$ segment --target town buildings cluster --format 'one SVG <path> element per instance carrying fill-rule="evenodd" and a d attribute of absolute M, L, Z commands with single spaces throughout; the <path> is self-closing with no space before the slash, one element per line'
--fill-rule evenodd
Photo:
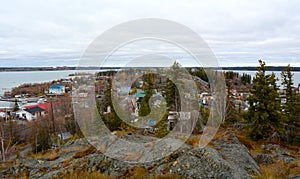
<path fill-rule="evenodd" d="M 58 110 L 66 109 L 66 107 L 70 108 L 68 115 L 73 112 L 72 111 L 71 97 L 87 98 L 90 86 L 86 85 L 82 85 L 75 89 L 72 89 L 72 84 L 77 82 L 72 79 L 63 79 L 50 85 L 48 89 L 45 89 L 43 96 L 36 96 L 28 94 L 17 94 L 14 96 L 7 95 L 0 98 L 0 118 L 6 120 L 11 119 L 21 121 L 31 121 L 47 115 L 53 115 Z M 123 85 L 129 82 L 125 79 L 118 81 L 114 81 L 114 87 L 111 92 L 117 97 L 122 108 L 127 109 L 131 112 L 132 119 L 131 122 L 134 123 L 138 121 L 140 107 L 143 99 L 147 94 L 144 88 L 145 83 L 144 78 L 141 76 L 130 85 Z M 247 98 L 249 95 L 250 84 L 243 85 L 240 78 L 235 77 L 229 82 L 233 84 L 230 90 L 230 97 L 233 101 L 236 109 L 240 110 L 247 111 L 249 106 L 247 102 Z M 209 88 L 209 83 L 194 75 L 194 79 L 200 90 L 196 91 L 199 104 L 199 106 L 209 109 L 215 99 Z M 109 80 L 114 80 L 115 76 L 111 75 L 111 76 L 103 74 L 96 77 L 95 90 L 95 94 L 100 104 L 104 104 L 106 99 L 107 87 L 109 84 Z M 162 74 L 158 78 L 154 78 L 155 89 L 152 94 L 154 107 L 155 106 L 159 108 L 165 97 L 165 87 L 168 82 L 168 78 Z M 169 113 L 168 118 L 168 129 L 172 130 L 174 126 L 180 117 L 179 111 L 176 109 L 168 109 Z M 146 127 L 150 127 L 156 124 L 158 122 L 150 119 L 148 122 Z M 62 104 L 61 99 L 65 99 L 69 97 L 69 105 Z M 112 106 L 107 106 L 105 113 L 110 113 Z M 283 104 L 285 101 L 285 95 L 280 97 Z M 300 83 L 295 90 L 299 92 L 300 90 Z M 87 77 L 81 76 L 81 78 L 89 78 L 89 74 L 85 76 Z M 82 107 L 90 107 L 84 103 Z M 59 106 L 64 106 L 63 108 Z"/>

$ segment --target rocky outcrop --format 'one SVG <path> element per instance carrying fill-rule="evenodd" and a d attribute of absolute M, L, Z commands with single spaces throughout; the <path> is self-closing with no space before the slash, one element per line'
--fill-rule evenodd
<path fill-rule="evenodd" d="M 10 169 L 3 171 L 3 176 L 17 177 L 25 174 L 31 178 L 42 178 L 61 177 L 71 170 L 86 170 L 89 172 L 97 171 L 111 176 L 120 177 L 124 176 L 127 170 L 137 165 L 146 168 L 150 175 L 156 175 L 164 173 L 174 173 L 187 178 L 251 178 L 251 175 L 255 175 L 259 174 L 259 169 L 246 147 L 239 143 L 238 139 L 234 136 L 231 136 L 231 139 L 226 139 L 226 141 L 231 141 L 225 143 L 221 140 L 214 143 L 216 149 L 209 147 L 193 149 L 191 146 L 184 144 L 176 151 L 167 157 L 160 159 L 163 152 L 168 152 L 168 149 L 162 145 L 157 147 L 157 152 L 153 153 L 158 156 L 150 156 L 159 159 L 154 162 L 138 164 L 124 162 L 110 158 L 98 151 L 90 150 L 91 146 L 85 139 L 81 139 L 67 143 L 61 150 L 61 154 L 56 160 L 50 161 L 43 159 L 19 160 L 17 165 Z M 123 146 L 123 150 L 133 151 L 133 149 L 128 146 Z M 176 143 L 177 141 L 173 139 L 167 143 Z M 128 140 L 134 141 L 135 139 L 132 135 Z M 143 137 L 146 142 L 147 138 Z M 86 152 L 87 151 L 92 151 L 92 153 Z"/>
<path fill-rule="evenodd" d="M 240 173 L 236 173 L 233 167 L 225 160 L 221 156 L 217 151 L 211 148 L 207 147 L 201 149 L 199 148 L 191 150 L 183 155 L 177 158 L 172 164 L 169 172 L 178 174 L 185 177 L 190 178 L 242 178 L 242 175 Z"/>
<path fill-rule="evenodd" d="M 286 164 L 294 164 L 296 160 L 295 159 L 295 158 L 290 155 L 289 152 L 279 146 L 280 145 L 274 144 L 264 144 L 262 145 L 261 146 L 261 150 L 262 150 L 267 153 L 262 154 L 258 154 L 255 159 L 256 160 L 258 164 L 271 164 L 277 162 L 282 161 Z"/>
<path fill-rule="evenodd" d="M 288 179 L 300 179 L 300 175 L 295 176 Z"/>
<path fill-rule="evenodd" d="M 260 169 L 256 162 L 269 164 L 274 160 L 273 156 L 269 156 L 277 153 L 263 154 L 257 155 L 255 162 L 249 151 L 238 139 L 235 135 L 227 132 L 220 138 L 213 141 L 209 147 L 201 148 L 195 148 L 186 144 L 183 145 L 169 156 L 161 158 L 162 152 L 168 152 L 169 149 L 162 145 L 157 147 L 156 152 L 151 156 L 158 159 L 154 162 L 138 163 L 129 163 L 110 158 L 102 153 L 102 151 L 95 150 L 85 139 L 81 139 L 69 142 L 61 148 L 59 157 L 51 160 L 43 159 L 18 159 L 14 167 L 2 171 L 2 178 L 8 177 L 11 178 L 19 178 L 22 176 L 27 176 L 31 178 L 50 178 L 55 177 L 60 178 L 71 171 L 83 171 L 104 173 L 113 177 L 124 178 L 128 177 L 128 173 L 137 166 L 147 170 L 147 175 L 152 176 L 160 174 L 172 173 L 187 178 L 252 178 L 260 175 Z M 286 156 L 287 152 L 279 147 L 267 145 L 263 146 L 263 150 L 277 151 L 278 155 Z M 143 136 L 130 136 L 127 140 L 134 141 L 138 138 L 140 138 L 147 143 L 153 139 Z M 135 151 L 129 146 L 122 146 L 121 149 L 127 151 Z M 167 142 L 175 143 L 180 141 L 173 139 Z M 147 160 L 141 156 L 140 161 Z M 116 150 L 116 155 L 119 153 Z"/>
<path fill-rule="evenodd" d="M 242 144 L 240 142 L 237 137 L 233 134 L 227 134 L 225 133 L 224 137 L 219 139 L 214 142 L 213 143 L 213 144 L 223 158 L 227 160 L 230 165 L 234 169 L 236 173 L 240 174 L 241 178 L 251 178 L 251 176 L 260 174 L 259 167 L 251 155 L 248 149 Z"/>

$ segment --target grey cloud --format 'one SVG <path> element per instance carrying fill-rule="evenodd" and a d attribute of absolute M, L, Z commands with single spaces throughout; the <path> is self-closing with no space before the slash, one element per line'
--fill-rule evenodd
<path fill-rule="evenodd" d="M 201 35 L 215 53 L 221 65 L 227 66 L 248 65 L 257 65 L 257 59 L 263 59 L 272 64 L 284 64 L 289 63 L 300 66 L 300 13 L 298 9 L 300 2 L 296 0 L 284 1 L 275 0 L 271 1 L 264 0 L 244 1 L 237 0 L 221 1 L 201 1 L 193 0 L 188 2 L 179 0 L 153 1 L 146 1 L 130 0 L 125 2 L 121 0 L 105 1 L 62 1 L 56 0 L 48 2 L 34 0 L 22 1 L 11 0 L 2 3 L 0 10 L 0 66 L 12 66 L 16 65 L 31 66 L 44 66 L 48 64 L 52 66 L 57 66 L 76 63 L 89 44 L 101 33 L 113 26 L 126 21 L 146 17 L 163 18 L 176 21 L 189 27 Z M 160 51 L 173 51 L 172 58 L 187 59 L 176 47 L 165 45 L 160 45 Z M 129 49 L 119 52 L 120 58 L 130 60 L 131 56 L 136 56 L 135 51 Z M 115 62 L 110 64 L 118 64 L 118 59 L 114 58 Z M 152 50 L 144 48 L 145 53 Z"/>

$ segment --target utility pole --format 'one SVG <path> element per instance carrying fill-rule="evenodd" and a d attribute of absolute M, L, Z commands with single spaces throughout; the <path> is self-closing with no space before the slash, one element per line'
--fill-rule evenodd
<path fill-rule="evenodd" d="M 5 106 L 5 120 L 7 123 L 7 115 L 8 117 L 7 112 L 7 108 Z"/>
<path fill-rule="evenodd" d="M 37 139 L 38 131 L 37 133 L 37 128 L 36 126 L 36 130 L 35 141 L 35 152 L 37 155 Z"/>
<path fill-rule="evenodd" d="M 1 123 L 0 128 L 1 128 L 0 131 L 1 129 L 1 134 L 0 138 L 1 142 L 1 147 L 2 159 L 4 163 L 6 161 L 5 156 L 4 141 L 4 129 Z"/>
<path fill-rule="evenodd" d="M 176 88 L 175 86 L 175 111 L 178 112 L 178 107 L 177 104 L 178 106 L 177 101 Z"/>
<path fill-rule="evenodd" d="M 53 106 L 52 102 L 53 102 L 52 98 L 50 95 L 50 99 L 51 111 L 51 119 L 52 123 L 53 133 L 57 132 L 56 131 L 55 127 L 54 114 Z"/>

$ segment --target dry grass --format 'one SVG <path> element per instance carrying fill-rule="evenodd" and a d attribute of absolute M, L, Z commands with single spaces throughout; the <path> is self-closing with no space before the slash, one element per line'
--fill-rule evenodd
<path fill-rule="evenodd" d="M 119 131 L 114 131 L 114 134 L 117 136 L 122 137 L 126 137 L 128 134 L 128 132 L 124 130 L 117 130 Z"/>
<path fill-rule="evenodd" d="M 86 171 L 73 171 L 69 172 L 64 176 L 61 178 L 66 179 L 113 179 L 113 178 L 95 171 L 90 173 Z"/>
<path fill-rule="evenodd" d="M 72 161 L 72 159 L 68 159 L 70 160 L 63 161 L 61 164 L 61 167 L 64 168 L 70 165 L 71 165 Z"/>
<path fill-rule="evenodd" d="M 118 130 L 116 131 L 115 131 L 111 134 L 113 134 L 120 137 L 125 137 L 134 133 L 136 131 L 132 130 Z"/>
<path fill-rule="evenodd" d="M 142 179 L 148 177 L 149 173 L 147 169 L 143 167 L 138 166 L 134 166 L 134 167 L 127 169 L 127 171 L 126 171 L 124 176 L 125 178 L 138 179 Z"/>
<path fill-rule="evenodd" d="M 262 151 L 261 146 L 263 143 L 263 141 L 259 142 L 253 141 L 251 139 L 247 138 L 246 134 L 242 135 L 244 134 L 236 134 L 236 136 L 242 144 L 244 144 L 249 150 L 252 156 L 255 156 L 260 153 L 264 153 L 264 151 Z"/>
<path fill-rule="evenodd" d="M 154 179 L 180 179 L 180 176 L 175 174 L 165 174 L 163 175 L 158 175 L 153 178 Z"/>
<path fill-rule="evenodd" d="M 36 159 L 45 159 L 49 161 L 52 161 L 58 159 L 62 152 L 63 151 L 58 150 L 60 149 L 57 149 L 53 150 L 49 150 L 43 151 L 39 153 L 35 154 L 32 154 L 31 158 Z"/>
<path fill-rule="evenodd" d="M 52 151 L 49 153 L 45 154 L 44 158 L 48 160 L 49 161 L 53 161 L 59 158 L 59 157 L 61 153 L 60 151 Z"/>
<path fill-rule="evenodd" d="M 42 151 L 36 154 L 34 153 L 30 153 L 29 158 L 36 159 L 42 159 L 44 155 L 48 152 L 50 152 L 50 150 L 44 150 L 46 151 Z"/>
<path fill-rule="evenodd" d="M 29 178 L 29 173 L 27 172 L 22 172 L 16 176 L 16 178 L 29 179 L 30 177 Z"/>
<path fill-rule="evenodd" d="M 185 143 L 190 145 L 194 147 L 195 148 L 197 148 L 199 145 L 200 138 L 196 137 L 190 137 L 192 138 L 188 138 L 185 142 Z"/>
<path fill-rule="evenodd" d="M 257 178 L 268 179 L 273 179 L 288 178 L 300 174 L 300 160 L 296 160 L 295 164 L 285 164 L 284 161 L 279 161 L 272 164 L 266 165 L 260 165 L 261 174 L 262 175 Z M 255 157 L 259 154 L 263 153 L 267 152 L 261 149 L 261 145 L 270 142 L 264 141 L 258 141 L 260 142 L 250 140 L 247 136 L 245 132 L 244 132 L 240 134 L 236 134 L 236 135 L 240 142 L 244 144 L 249 150 L 252 156 Z M 296 154 L 299 149 L 299 147 L 283 145 L 279 143 L 274 143 L 285 149 L 290 153 Z M 296 157 L 298 156 L 293 156 Z"/>
<path fill-rule="evenodd" d="M 72 140 L 76 140 L 82 138 L 82 137 L 77 134 L 74 134 L 71 139 Z"/>
<path fill-rule="evenodd" d="M 261 170 L 261 178 L 264 179 L 275 179 L 284 178 L 288 178 L 290 172 L 289 170 L 289 166 L 284 164 L 284 162 L 282 161 L 276 163 L 268 165 L 262 165 L 260 166 Z"/>
<path fill-rule="evenodd" d="M 296 161 L 295 164 L 296 165 L 291 165 L 289 169 L 291 177 L 292 176 L 299 175 L 300 173 L 300 159 Z"/>
<path fill-rule="evenodd" d="M 81 151 L 76 153 L 73 158 L 77 159 L 75 158 L 81 158 L 87 155 L 94 153 L 96 150 L 93 146 L 91 146 L 85 150 Z"/>
<path fill-rule="evenodd" d="M 214 137 L 214 139 L 223 138 L 223 135 L 226 130 L 226 128 L 222 128 L 220 127 Z"/>
<path fill-rule="evenodd" d="M 15 165 L 16 161 L 15 163 L 15 160 L 11 160 L 13 159 L 9 160 L 5 162 L 0 163 L 0 170 L 2 170 L 10 168 Z"/>

